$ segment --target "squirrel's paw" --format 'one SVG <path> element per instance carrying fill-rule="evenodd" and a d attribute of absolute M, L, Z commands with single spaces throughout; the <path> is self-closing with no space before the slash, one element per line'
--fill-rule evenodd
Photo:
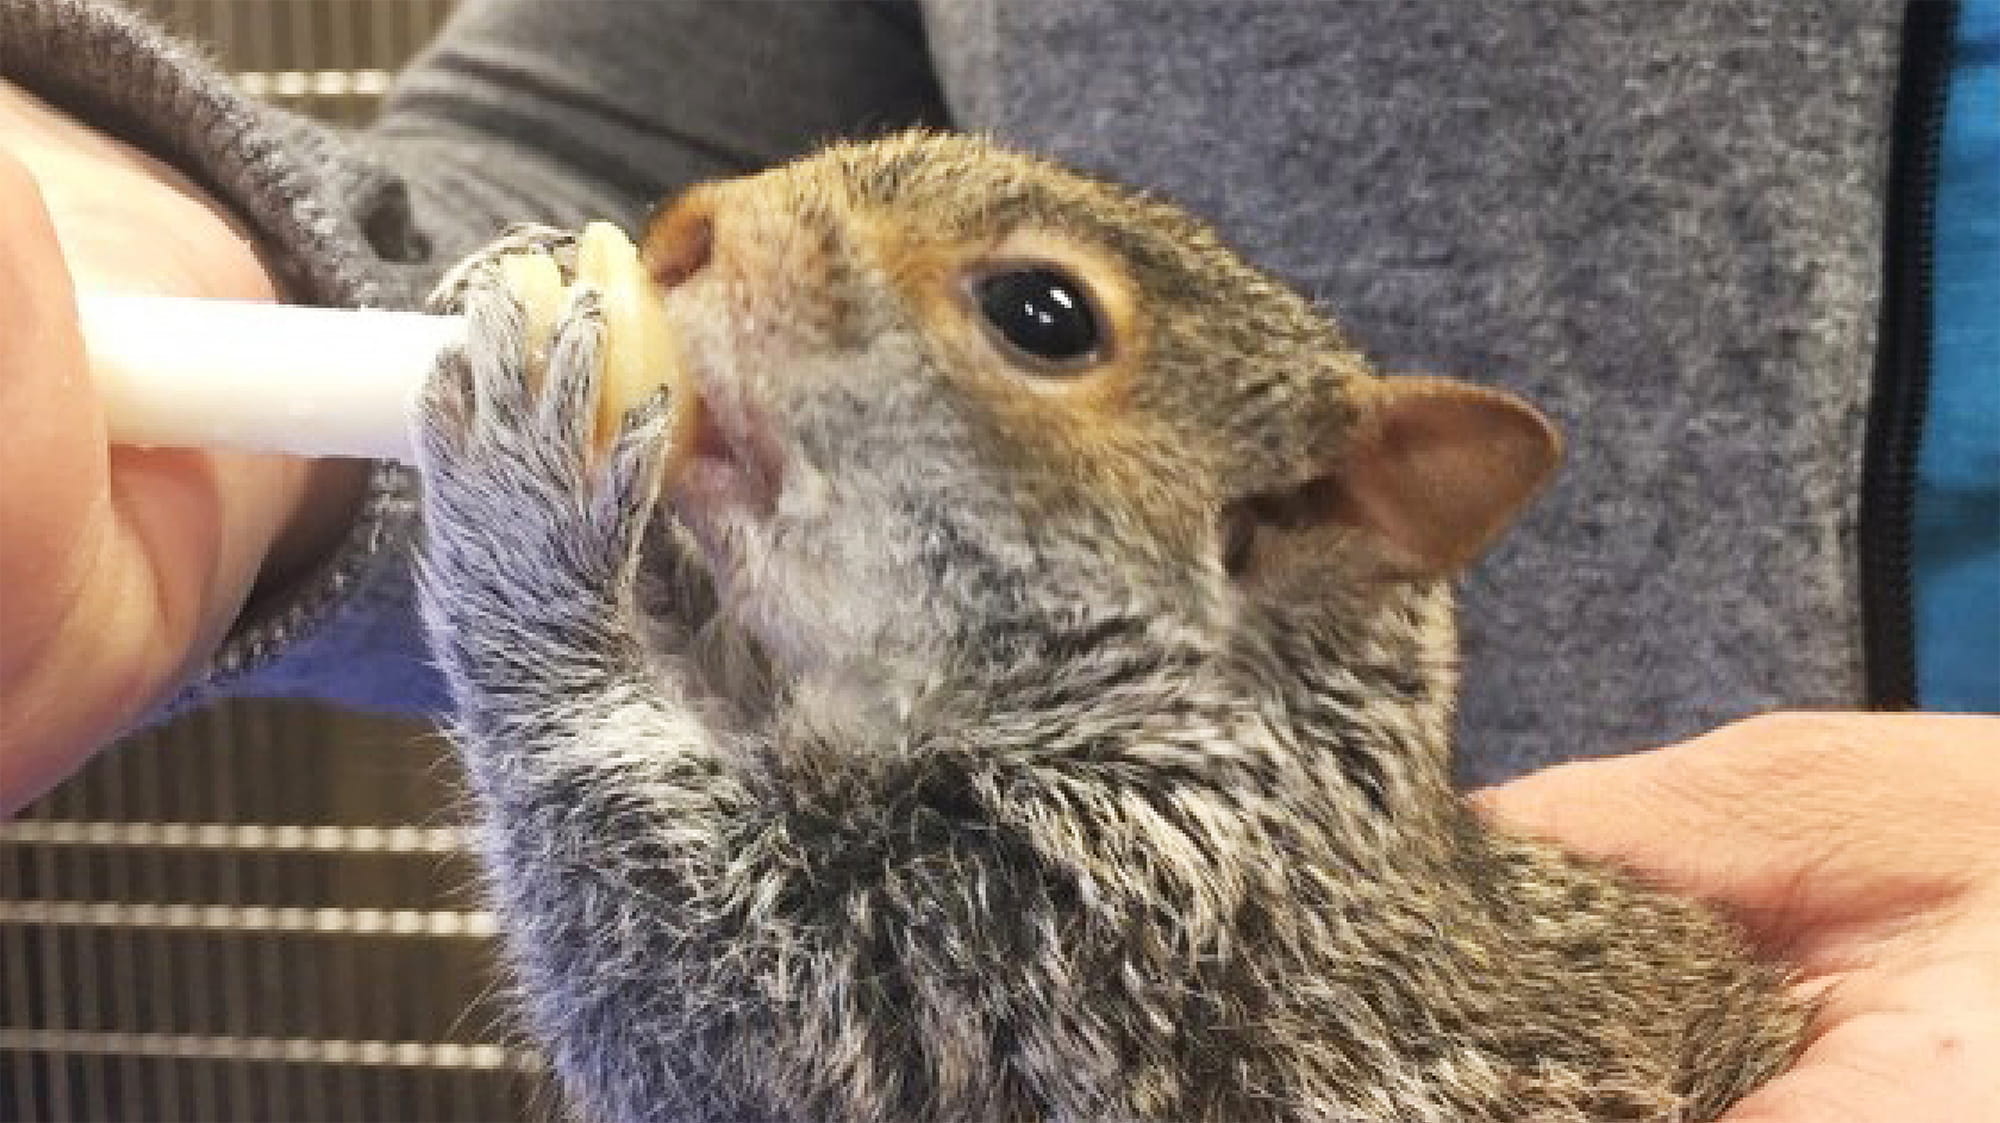
<path fill-rule="evenodd" d="M 606 337 L 601 294 L 587 284 L 571 288 L 550 323 L 540 325 L 500 264 L 501 254 L 488 254 L 465 268 L 458 298 L 468 322 L 465 340 L 441 354 L 419 400 L 418 463 L 425 490 L 426 568 L 443 581 L 465 565 L 485 573 L 520 574 L 524 588 L 566 579 L 605 594 L 628 577 L 656 492 L 667 444 L 669 404 L 663 390 L 627 412 L 601 449 L 592 434 Z"/>

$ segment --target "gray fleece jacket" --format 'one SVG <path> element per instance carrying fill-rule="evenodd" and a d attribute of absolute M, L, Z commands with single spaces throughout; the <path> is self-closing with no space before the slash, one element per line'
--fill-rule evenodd
<path fill-rule="evenodd" d="M 187 51 L 95 0 L 0 0 L 0 73 L 174 162 L 239 210 L 271 248 L 291 292 L 313 302 L 411 306 L 441 269 L 513 220 L 636 222 L 656 199 L 691 181 L 761 167 L 832 137 L 922 122 L 975 129 L 1185 201 L 1254 259 L 1318 297 L 1391 370 L 1443 372 L 1512 388 L 1546 408 L 1570 441 L 1561 481 L 1465 583 L 1464 778 L 1491 782 L 1549 762 L 1658 744 L 1772 706 L 1855 705 L 1864 700 L 1854 518 L 1873 344 L 1898 7 L 1875 0 L 1632 3 L 1627 0 L 1295 0 L 1244 4 L 1118 0 L 936 0 L 926 6 L 654 0 L 469 0 L 366 132 L 342 135 L 243 100 Z M 307 694 L 402 711 L 442 705 L 410 604 L 411 482 L 388 468 L 344 547 L 298 589 L 257 606 L 181 705 L 226 694 Z"/>

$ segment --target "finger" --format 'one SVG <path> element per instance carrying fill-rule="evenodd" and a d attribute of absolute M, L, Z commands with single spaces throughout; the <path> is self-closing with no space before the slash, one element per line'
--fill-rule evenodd
<path fill-rule="evenodd" d="M 605 328 L 600 291 L 584 285 L 572 291 L 557 324 L 536 420 L 537 431 L 548 434 L 561 450 L 576 454 L 575 468 L 579 473 L 588 455 L 602 373 Z"/>
<path fill-rule="evenodd" d="M 502 439 L 522 427 L 532 411 L 531 349 L 543 342 L 527 338 L 529 313 L 509 289 L 497 268 L 475 273 L 465 295 L 466 355 L 474 379 L 473 428 L 484 440 Z"/>
<path fill-rule="evenodd" d="M 1559 767 L 1477 795 L 1474 803 L 1504 825 L 1629 865 L 1673 887 L 1721 902 L 1749 925 L 1754 936 L 1786 951 L 1787 940 L 1805 931 L 1822 941 L 1838 940 L 1842 929 L 1907 914 L 1962 891 L 2000 853 L 2000 824 L 1989 810 L 2000 797 L 2000 723 L 1993 719 L 1925 715 L 1787 714 L 1747 720 L 1670 749 Z"/>
<path fill-rule="evenodd" d="M 1559 840 L 1566 848 L 1627 864 L 1676 886 L 1727 897 L 1768 898 L 1770 886 L 1746 887 L 1773 858 L 1770 839 L 1757 837 L 1755 845 L 1745 847 L 1746 837 L 1763 835 L 1755 807 L 1746 807 L 1708 759 L 1698 759 L 1694 744 L 1666 750 L 1561 765 L 1473 796 L 1474 805 L 1507 828 Z"/>
<path fill-rule="evenodd" d="M 667 387 L 660 387 L 626 411 L 621 419 L 618 435 L 611 451 L 608 490 L 621 509 L 629 513 L 642 512 L 652 504 L 660 486 L 661 466 L 668 453 L 668 436 L 674 409 L 682 407 L 672 399 Z"/>
<path fill-rule="evenodd" d="M 661 466 L 665 458 L 673 405 L 666 387 L 661 387 L 622 415 L 613 443 L 606 455 L 602 487 L 592 504 L 592 525 L 601 536 L 602 550 L 618 568 L 613 580 L 618 588 L 627 588 L 639 559 L 639 546 L 650 520 L 660 484 Z"/>
<path fill-rule="evenodd" d="M 420 464 L 428 477 L 434 477 L 462 459 L 474 417 L 474 390 L 470 362 L 461 346 L 452 346 L 440 354 L 420 392 L 418 402 Z"/>
<path fill-rule="evenodd" d="M 1771 797 L 1771 784 L 1739 778 L 1733 763 L 1712 760 L 1694 742 L 1667 750 L 1565 765 L 1480 795 L 1474 803 L 1509 829 L 1554 839 L 1568 849 L 1608 859 L 1676 891 L 1687 893 L 1722 907 L 1744 925 L 1752 939 L 1772 954 L 1789 954 L 1799 933 L 1809 930 L 1815 880 L 1846 850 L 1844 818 L 1835 814 L 1805 833 L 1793 829 L 1790 810 L 1761 806 L 1760 799 Z"/>

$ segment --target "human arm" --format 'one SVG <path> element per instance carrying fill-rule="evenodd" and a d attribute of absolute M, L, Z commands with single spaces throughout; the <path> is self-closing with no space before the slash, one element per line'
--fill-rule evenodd
<path fill-rule="evenodd" d="M 1823 1002 L 1806 1050 L 1794 1068 L 1733 1110 L 1722 1123 L 1956 1123 L 2000 1119 L 2000 773 L 2000 717 L 1852 714 L 1787 714 L 1755 718 L 1658 752 L 1566 765 L 1482 793 L 1479 802 L 1502 823 L 1625 863 L 1666 885 L 1712 901 L 1743 923 L 1761 950 L 1797 967 L 1800 988 Z"/>

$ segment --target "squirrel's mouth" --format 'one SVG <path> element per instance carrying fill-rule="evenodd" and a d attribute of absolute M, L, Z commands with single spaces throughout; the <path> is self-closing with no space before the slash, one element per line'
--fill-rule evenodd
<path fill-rule="evenodd" d="M 719 395 L 705 385 L 695 399 L 687 457 L 670 486 L 669 499 L 684 518 L 696 523 L 748 517 L 761 521 L 773 513 L 782 486 L 783 462 L 776 437 L 763 417 L 734 394 Z"/>

